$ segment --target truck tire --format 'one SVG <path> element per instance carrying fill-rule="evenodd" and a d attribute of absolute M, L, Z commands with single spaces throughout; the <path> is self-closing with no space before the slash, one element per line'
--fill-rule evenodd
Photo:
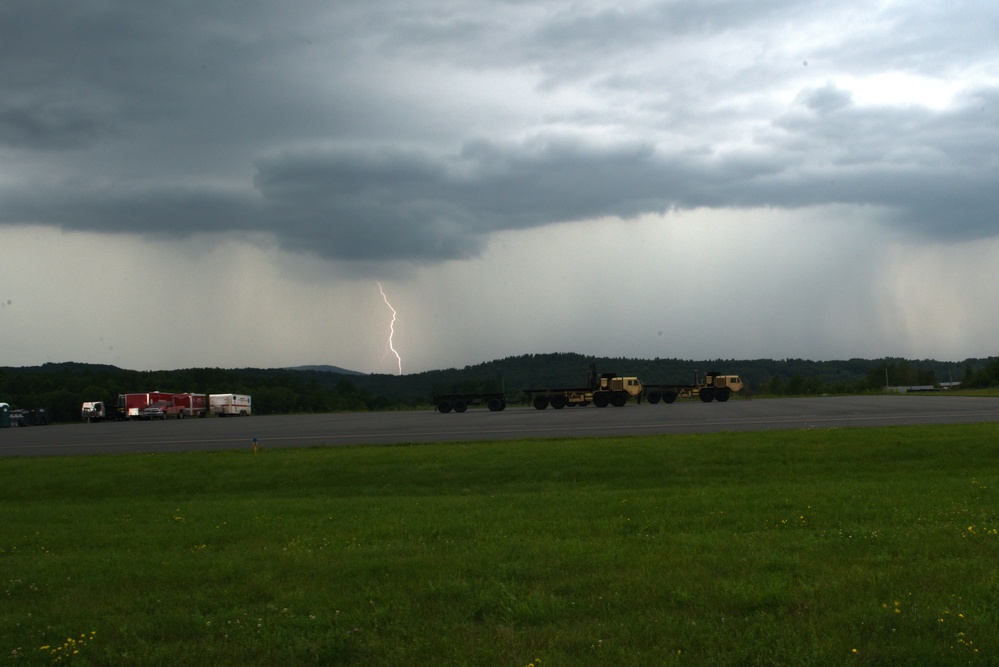
<path fill-rule="evenodd" d="M 730 395 L 730 389 L 726 387 L 715 389 L 715 399 L 720 402 L 725 402 L 729 399 Z"/>
<path fill-rule="evenodd" d="M 610 399 L 607 392 L 595 392 L 593 395 L 593 403 L 596 407 L 603 408 L 608 406 Z"/>
<path fill-rule="evenodd" d="M 450 402 L 446 400 L 439 400 L 437 407 L 438 411 L 445 414 L 450 412 L 452 410 L 452 406 Z"/>
<path fill-rule="evenodd" d="M 542 395 L 534 396 L 532 403 L 534 407 L 538 410 L 543 410 L 547 408 L 549 404 L 549 400 L 547 396 Z"/>
<path fill-rule="evenodd" d="M 554 396 L 550 399 L 550 403 L 552 407 L 556 409 L 561 409 L 567 406 L 567 400 L 565 396 L 557 395 L 559 396 Z"/>
<path fill-rule="evenodd" d="M 678 396 L 678 391 L 670 389 L 663 392 L 663 399 L 664 403 L 669 404 L 674 403 Z"/>
<path fill-rule="evenodd" d="M 627 401 L 627 395 L 619 392 L 611 393 L 610 399 L 610 403 L 615 407 L 622 407 L 626 405 Z"/>
<path fill-rule="evenodd" d="M 651 404 L 658 404 L 662 398 L 662 394 L 657 390 L 650 390 L 647 396 L 647 401 Z"/>
<path fill-rule="evenodd" d="M 505 403 L 501 399 L 497 398 L 492 398 L 487 401 L 487 406 L 490 411 L 502 411 L 505 407 Z"/>
<path fill-rule="evenodd" d="M 467 403 L 463 400 L 459 400 L 461 399 L 455 401 L 453 406 L 454 412 L 459 413 L 464 413 L 467 408 Z"/>
<path fill-rule="evenodd" d="M 709 403 L 714 399 L 715 395 L 714 389 L 710 387 L 705 387 L 700 389 L 699 393 L 699 397 L 702 402 Z"/>

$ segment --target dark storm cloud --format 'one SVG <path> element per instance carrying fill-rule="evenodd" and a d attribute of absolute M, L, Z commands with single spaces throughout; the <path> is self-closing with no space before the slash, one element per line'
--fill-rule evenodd
<path fill-rule="evenodd" d="M 82 147 L 92 143 L 113 129 L 99 109 L 92 109 L 76 101 L 39 99 L 29 103 L 0 102 L 0 146 L 35 149 L 62 149 Z"/>
<path fill-rule="evenodd" d="M 826 9 L 775 0 L 764 3 L 667 2 L 635 10 L 613 3 L 588 11 L 499 2 L 488 10 L 458 2 L 429 6 L 382 1 L 344 6 L 251 2 L 227 5 L 8 2 L 0 10 L 0 158 L 0 224 L 48 224 L 73 229 L 165 235 L 247 231 L 272 233 L 283 246 L 337 259 L 431 262 L 476 256 L 495 232 L 605 216 L 628 217 L 683 208 L 802 207 L 835 204 L 877 207 L 886 223 L 943 240 L 999 236 L 996 187 L 999 176 L 999 92 L 992 82 L 964 85 L 959 98 L 943 106 L 859 103 L 836 77 L 861 78 L 885 68 L 943 79 L 995 63 L 994 46 L 975 47 L 960 35 L 983 30 L 975 12 L 996 18 L 991 5 L 974 3 L 936 17 L 914 5 L 889 8 L 866 28 L 831 36 Z M 778 46 L 807 32 L 818 39 L 805 66 L 801 47 Z"/>
<path fill-rule="evenodd" d="M 477 254 L 488 235 L 499 230 L 525 228 L 597 215 L 638 214 L 650 204 L 636 201 L 652 194 L 659 200 L 653 207 L 666 207 L 671 184 L 650 182 L 664 175 L 647 147 L 598 153 L 573 145 L 549 145 L 538 148 L 503 147 L 482 141 L 468 144 L 460 154 L 442 157 L 419 153 L 349 151 L 285 155 L 262 164 L 256 180 L 270 217 L 282 221 L 283 230 L 308 230 L 309 235 L 288 241 L 296 246 L 315 249 L 318 240 L 323 254 L 340 258 L 363 257 L 438 260 Z"/>

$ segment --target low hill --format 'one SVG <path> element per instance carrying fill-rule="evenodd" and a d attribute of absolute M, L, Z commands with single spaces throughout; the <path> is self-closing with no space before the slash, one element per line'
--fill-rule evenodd
<path fill-rule="evenodd" d="M 301 365 L 303 366 L 287 367 L 279 370 L 302 371 L 313 371 L 334 373 L 344 375 L 356 376 L 365 374 L 361 372 L 341 368 L 337 366 L 329 365 Z"/>

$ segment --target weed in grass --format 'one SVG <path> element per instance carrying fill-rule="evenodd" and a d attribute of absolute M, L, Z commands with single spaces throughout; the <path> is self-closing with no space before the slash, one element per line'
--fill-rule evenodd
<path fill-rule="evenodd" d="M 84 633 L 76 637 L 67 637 L 62 643 L 55 645 L 43 645 L 39 649 L 43 654 L 51 659 L 53 663 L 58 663 L 75 659 L 79 657 L 85 646 L 93 642 L 96 635 L 96 631 L 91 631 L 89 635 Z"/>

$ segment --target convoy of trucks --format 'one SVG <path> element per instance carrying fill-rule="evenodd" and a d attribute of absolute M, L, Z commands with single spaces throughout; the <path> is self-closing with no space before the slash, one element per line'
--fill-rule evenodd
<path fill-rule="evenodd" d="M 621 407 L 633 399 L 639 403 L 645 398 L 649 403 L 672 403 L 678 398 L 698 397 L 702 402 L 726 402 L 733 393 L 739 392 L 745 387 L 739 375 L 724 375 L 719 372 L 710 372 L 702 377 L 695 371 L 693 384 L 666 384 L 644 385 L 639 378 L 632 376 L 620 376 L 615 373 L 597 374 L 595 366 L 591 365 L 586 387 L 566 388 L 535 388 L 522 390 L 529 404 L 539 410 L 544 410 L 550 406 L 556 409 L 593 404 L 598 407 L 614 406 Z M 481 392 L 477 393 L 460 393 L 438 394 L 433 397 L 433 404 L 440 413 L 463 412 L 470 406 L 484 404 L 493 412 L 505 409 L 508 399 L 503 392 Z"/>

